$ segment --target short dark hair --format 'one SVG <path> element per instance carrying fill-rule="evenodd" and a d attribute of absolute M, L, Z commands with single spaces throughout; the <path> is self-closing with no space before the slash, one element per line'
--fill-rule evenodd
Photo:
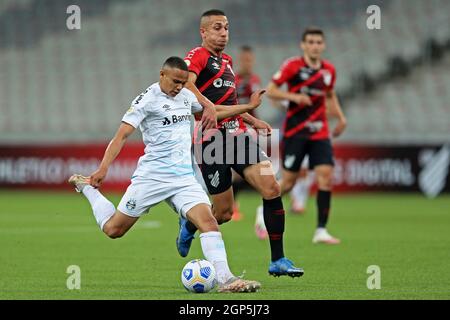
<path fill-rule="evenodd" d="M 212 9 L 210 10 L 209 10 L 203 13 L 201 17 L 204 18 L 202 17 L 217 16 L 226 16 L 224 12 L 222 10 L 216 9 Z"/>
<path fill-rule="evenodd" d="M 324 33 L 322 29 L 318 27 L 309 27 L 307 28 L 306 28 L 302 35 L 302 41 L 305 41 L 308 34 L 309 35 L 319 35 L 325 38 L 325 37 Z"/>
<path fill-rule="evenodd" d="M 186 63 L 182 58 L 175 56 L 171 56 L 165 62 L 164 61 L 163 68 L 166 67 L 175 68 L 186 71 L 189 71 Z"/>
<path fill-rule="evenodd" d="M 242 45 L 240 48 L 241 51 L 246 52 L 253 52 L 253 48 L 249 45 Z"/>

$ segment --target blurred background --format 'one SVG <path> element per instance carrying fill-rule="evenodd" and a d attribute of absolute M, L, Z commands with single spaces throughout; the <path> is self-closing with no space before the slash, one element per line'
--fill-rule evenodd
<path fill-rule="evenodd" d="M 89 154 L 100 158 L 105 145 L 113 135 L 132 99 L 158 79 L 158 71 L 165 58 L 172 55 L 184 56 L 191 48 L 200 45 L 199 16 L 208 9 L 217 8 L 226 11 L 230 24 L 230 42 L 226 51 L 234 57 L 242 45 L 251 45 L 255 50 L 256 59 L 255 70 L 264 86 L 286 58 L 300 54 L 298 46 L 304 27 L 315 25 L 324 29 L 328 48 L 325 57 L 335 64 L 337 71 L 336 89 L 348 120 L 348 129 L 336 142 L 338 184 L 382 189 L 421 190 L 419 175 L 431 162 L 434 166 L 428 172 L 428 184 L 440 177 L 428 194 L 433 196 L 449 188 L 447 178 L 449 157 L 450 122 L 450 2 L 446 0 L 317 0 L 313 1 L 231 0 L 169 0 L 163 1 L 141 0 L 120 1 L 116 0 L 0 0 L 0 186 L 53 185 L 38 177 L 46 170 L 52 172 L 55 186 L 61 187 L 70 170 L 81 168 L 85 175 L 97 162 L 88 162 L 76 147 L 86 150 L 86 144 L 100 144 L 100 150 Z M 258 116 L 279 128 L 284 114 L 279 110 L 272 108 L 267 100 L 258 110 Z M 366 23 L 370 15 L 366 10 L 373 3 L 381 8 L 381 29 L 369 30 Z M 68 30 L 67 23 L 73 20 L 73 12 L 67 8 L 74 3 L 80 8 L 79 29 Z M 47 168 L 42 158 L 50 154 L 62 168 Z M 122 174 L 125 184 L 133 165 Z M 402 175 L 415 175 L 405 183 L 401 183 Z M 39 154 L 37 164 L 25 157 Z M 82 161 L 66 164 L 69 157 Z M 64 152 L 54 151 L 56 147 L 67 147 Z M 133 138 L 138 143 L 141 137 L 137 133 Z M 235 57 L 235 69 L 240 68 Z"/>

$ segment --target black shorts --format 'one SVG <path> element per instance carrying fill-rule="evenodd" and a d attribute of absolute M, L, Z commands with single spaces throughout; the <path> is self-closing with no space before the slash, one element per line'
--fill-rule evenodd
<path fill-rule="evenodd" d="M 247 133 L 245 133 L 235 136 L 227 134 L 221 134 L 218 140 L 216 135 L 211 141 L 203 142 L 201 149 L 202 151 L 201 156 L 198 152 L 199 148 L 196 148 L 195 154 L 197 162 L 202 173 L 203 178 L 208 190 L 209 194 L 213 195 L 222 193 L 230 188 L 232 184 L 232 173 L 231 168 L 244 178 L 244 170 L 250 166 L 270 159 L 258 144 L 252 136 Z"/>
<path fill-rule="evenodd" d="M 334 166 L 333 152 L 330 139 L 317 140 L 313 140 L 298 138 L 283 139 L 283 147 L 282 158 L 283 168 L 289 171 L 298 172 L 304 159 L 305 155 L 309 155 L 309 168 L 312 169 L 316 166 L 321 165 L 330 165 Z"/>

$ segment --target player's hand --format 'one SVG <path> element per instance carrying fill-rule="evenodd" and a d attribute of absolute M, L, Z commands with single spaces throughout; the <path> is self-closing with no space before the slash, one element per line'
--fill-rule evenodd
<path fill-rule="evenodd" d="M 215 107 L 213 103 L 209 102 L 208 104 L 203 106 L 203 112 L 201 120 L 201 126 L 203 131 L 205 131 L 211 129 L 215 129 L 217 126 L 217 117 Z"/>
<path fill-rule="evenodd" d="M 262 95 L 267 91 L 263 89 L 261 89 L 256 91 L 251 95 L 250 100 L 248 104 L 250 108 L 250 110 L 252 110 L 256 108 L 261 104 L 262 100 Z"/>
<path fill-rule="evenodd" d="M 339 136 L 343 133 L 347 126 L 347 121 L 345 117 L 340 117 L 342 118 L 339 118 L 338 122 L 335 127 L 332 134 L 335 138 Z"/>
<path fill-rule="evenodd" d="M 292 101 L 297 104 L 300 105 L 300 104 L 303 105 L 310 106 L 312 105 L 312 101 L 310 97 L 308 95 L 301 93 L 303 94 L 295 94 L 293 97 Z"/>
<path fill-rule="evenodd" d="M 272 127 L 266 122 L 262 120 L 258 119 L 252 125 L 254 129 L 259 133 L 257 134 L 263 134 L 261 135 L 267 136 L 271 134 L 272 132 Z"/>
<path fill-rule="evenodd" d="M 100 187 L 104 180 L 107 174 L 107 169 L 103 168 L 99 168 L 90 175 L 90 184 L 95 188 L 96 188 Z"/>

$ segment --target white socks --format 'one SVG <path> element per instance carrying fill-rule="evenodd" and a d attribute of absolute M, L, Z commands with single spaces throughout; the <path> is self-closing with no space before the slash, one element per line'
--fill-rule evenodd
<path fill-rule="evenodd" d="M 309 190 L 314 180 L 314 178 L 313 174 L 309 173 L 305 178 L 298 179 L 291 192 L 291 196 L 294 200 L 295 202 L 304 207 L 306 204 L 309 194 Z"/>
<path fill-rule="evenodd" d="M 116 210 L 113 204 L 108 200 L 96 189 L 89 185 L 87 185 L 83 188 L 82 192 L 86 197 L 90 203 L 93 211 L 94 216 L 100 229 L 102 230 L 105 223 L 109 220 Z"/>
<path fill-rule="evenodd" d="M 229 268 L 223 239 L 221 233 L 216 231 L 211 231 L 200 234 L 200 240 L 203 253 L 206 259 L 214 265 L 216 272 L 217 279 L 220 285 L 226 282 L 231 278 L 234 277 Z"/>

